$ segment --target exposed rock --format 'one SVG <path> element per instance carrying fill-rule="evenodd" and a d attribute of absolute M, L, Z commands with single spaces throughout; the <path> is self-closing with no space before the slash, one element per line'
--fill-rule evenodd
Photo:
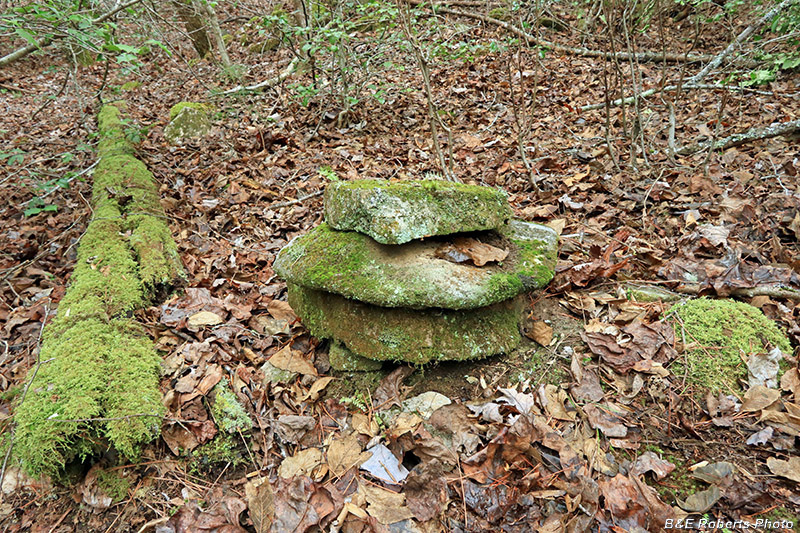
<path fill-rule="evenodd" d="M 505 192 L 494 188 L 431 180 L 421 180 L 393 182 L 377 180 L 357 180 L 349 182 L 338 182 L 330 184 L 325 191 L 325 219 L 330 226 L 339 230 L 351 230 L 363 233 L 384 244 L 401 244 L 419 238 L 463 232 L 486 230 L 499 228 L 509 220 L 512 214 Z"/>
<path fill-rule="evenodd" d="M 311 332 L 317 337 L 338 339 L 358 355 L 375 360 L 407 361 L 418 365 L 438 360 L 461 360 L 481 358 L 514 349 L 521 342 L 518 327 L 521 314 L 521 300 L 517 298 L 474 310 L 464 310 L 385 308 L 359 302 L 333 294 L 289 284 L 289 302 Z"/>
<path fill-rule="evenodd" d="M 165 137 L 170 144 L 178 144 L 187 139 L 203 137 L 208 134 L 211 128 L 211 121 L 207 107 L 202 104 L 185 105 L 190 103 L 182 103 L 172 107 L 170 114 L 171 119 L 164 131 Z M 180 109 L 175 112 L 180 105 Z"/>
<path fill-rule="evenodd" d="M 329 351 L 329 363 L 333 369 L 341 371 L 355 371 L 366 372 L 380 369 L 382 365 L 381 361 L 377 361 L 363 357 L 354 353 L 340 342 L 332 341 Z"/>
<path fill-rule="evenodd" d="M 274 271 L 291 283 L 314 289 L 331 292 L 364 302 L 385 307 L 472 309 L 494 304 L 528 291 L 543 288 L 553 278 L 557 251 L 557 234 L 546 226 L 514 220 L 501 230 L 478 234 L 481 240 L 510 252 L 504 263 L 491 263 L 481 267 L 468 263 L 456 263 L 437 257 L 436 251 L 444 242 L 440 239 L 410 242 L 400 245 L 383 245 L 360 233 L 334 230 L 326 223 L 294 241 L 280 252 L 273 266 Z"/>

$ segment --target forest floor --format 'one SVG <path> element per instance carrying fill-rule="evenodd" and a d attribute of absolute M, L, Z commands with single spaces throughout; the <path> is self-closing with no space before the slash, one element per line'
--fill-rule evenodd
<path fill-rule="evenodd" d="M 169 412 L 160 439 L 147 447 L 138 463 L 104 467 L 123 473 L 124 491 L 110 506 L 99 504 L 88 464 L 71 465 L 63 483 L 29 479 L 15 471 L 4 480 L 0 522 L 7 531 L 261 531 L 274 514 L 276 531 L 330 530 L 335 519 L 344 531 L 660 531 L 666 519 L 694 507 L 694 519 L 800 520 L 799 478 L 800 382 L 792 353 L 780 393 L 760 403 L 739 390 L 711 397 L 669 369 L 682 357 L 684 341 L 659 321 L 672 304 L 629 300 L 630 283 L 711 296 L 738 297 L 759 308 L 788 334 L 796 355 L 800 337 L 800 301 L 769 291 L 777 287 L 798 289 L 800 262 L 800 153 L 797 140 L 778 137 L 709 154 L 706 150 L 671 162 L 665 150 L 669 127 L 668 101 L 656 96 L 647 101 L 640 136 L 653 150 L 631 166 L 629 143 L 620 133 L 621 109 L 611 109 L 611 143 L 622 158 L 617 168 L 607 149 L 605 109 L 580 113 L 579 106 L 603 101 L 603 60 L 547 51 L 539 61 L 524 51 L 523 90 L 535 100 L 526 144 L 539 191 L 534 191 L 519 153 L 510 89 L 521 82 L 508 73 L 514 52 L 488 46 L 507 39 L 499 27 L 453 18 L 441 28 L 442 40 L 469 32 L 469 43 L 483 43 L 466 57 L 438 58 L 431 65 L 435 99 L 452 131 L 455 173 L 462 181 L 500 187 L 506 191 L 517 217 L 554 226 L 561 234 L 558 271 L 548 290 L 531 296 L 525 331 L 533 338 L 515 353 L 472 363 L 443 364 L 417 369 L 388 365 L 376 373 L 342 374 L 328 370 L 326 344 L 310 336 L 285 304 L 286 286 L 270 269 L 275 255 L 288 241 L 322 222 L 322 191 L 329 178 L 419 178 L 437 170 L 421 77 L 412 64 L 384 72 L 394 86 L 384 102 L 363 98 L 343 125 L 335 124 L 335 103 L 303 106 L 286 86 L 247 96 L 213 97 L 236 83 L 222 80 L 216 63 L 193 60 L 184 42 L 172 57 L 157 51 L 133 74 L 99 64 L 75 67 L 56 49 L 43 50 L 0 71 L 0 198 L 0 427 L 10 435 L 14 404 L 36 359 L 43 321 L 54 315 L 74 268 L 77 245 L 92 216 L 90 202 L 99 88 L 105 101 L 124 97 L 140 140 L 138 155 L 154 173 L 190 281 L 173 298 L 136 314 L 164 355 L 162 389 Z M 679 145 L 799 118 L 800 73 L 781 73 L 757 93 L 687 90 L 675 104 Z M 211 134 L 179 146 L 168 145 L 163 135 L 171 106 L 181 101 L 207 101 L 216 106 Z M 232 436 L 218 433 L 204 396 L 221 379 L 231 383 L 255 428 Z M 412 473 L 401 488 L 354 466 L 368 442 L 379 436 Z M 286 48 L 255 56 L 236 38 L 229 47 L 234 62 L 248 66 L 252 83 L 278 74 L 292 57 Z M 695 28 L 666 19 L 663 39 L 654 27 L 638 37 L 641 49 L 683 51 Z M 286 346 L 303 361 L 301 376 L 282 385 L 264 383 L 263 363 Z M 409 413 L 394 418 L 389 408 L 427 390 L 442 393 L 453 402 L 425 421 Z M 743 27 L 723 20 L 697 38 L 694 52 L 714 55 Z M 697 65 L 642 63 L 642 83 L 645 88 L 695 72 Z M 600 37 L 542 29 L 550 40 L 601 49 Z M 194 328 L 186 319 L 199 310 L 215 312 L 223 322 Z M 256 32 L 226 21 L 224 31 Z M 307 70 L 286 81 L 311 83 Z M 125 92 L 119 87 L 134 79 L 142 84 Z M 558 13 L 572 26 L 574 15 Z"/>

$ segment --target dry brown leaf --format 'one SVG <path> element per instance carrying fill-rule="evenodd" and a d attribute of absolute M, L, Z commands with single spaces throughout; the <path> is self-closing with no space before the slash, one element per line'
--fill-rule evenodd
<path fill-rule="evenodd" d="M 785 372 L 781 378 L 780 385 L 782 390 L 793 393 L 796 399 L 800 399 L 800 373 L 796 367 Z"/>
<path fill-rule="evenodd" d="M 288 479 L 298 475 L 302 475 L 311 476 L 311 474 L 317 467 L 323 463 L 322 452 L 316 448 L 310 448 L 297 452 L 294 456 L 284 459 L 281 464 L 278 471 L 279 476 L 285 479 Z"/>
<path fill-rule="evenodd" d="M 767 464 L 771 472 L 776 475 L 789 479 L 797 483 L 800 483 L 800 457 L 792 457 L 787 460 L 781 460 L 770 456 L 767 460 Z"/>
<path fill-rule="evenodd" d="M 303 397 L 301 401 L 316 401 L 319 397 L 322 392 L 335 378 L 330 376 L 326 376 L 315 381 L 311 387 L 308 393 Z"/>
<path fill-rule="evenodd" d="M 213 312 L 207 311 L 201 311 L 190 316 L 187 321 L 187 326 L 190 328 L 197 329 L 206 326 L 212 326 L 220 324 L 223 322 L 223 318 L 219 315 Z"/>
<path fill-rule="evenodd" d="M 453 262 L 460 263 L 470 261 L 477 266 L 483 266 L 490 262 L 502 262 L 508 255 L 509 251 L 492 246 L 470 237 L 457 237 L 450 243 L 444 244 L 437 249 L 435 253 L 437 257 Z"/>
<path fill-rule="evenodd" d="M 382 524 L 387 525 L 413 518 L 414 515 L 405 503 L 406 498 L 404 494 L 392 492 L 374 485 L 360 484 L 358 489 L 364 496 L 368 504 L 367 513 L 373 517 Z"/>
<path fill-rule="evenodd" d="M 601 409 L 596 404 L 589 404 L 582 407 L 587 416 L 590 424 L 594 429 L 598 429 L 607 437 L 616 437 L 621 438 L 627 436 L 628 429 L 622 422 L 620 418 Z"/>
<path fill-rule="evenodd" d="M 342 476 L 346 471 L 355 466 L 359 466 L 363 462 L 370 458 L 370 454 L 362 451 L 361 444 L 354 432 L 344 437 L 332 440 L 327 451 L 327 461 L 330 472 L 335 476 Z"/>
<path fill-rule="evenodd" d="M 317 371 L 311 362 L 306 359 L 301 352 L 292 350 L 288 344 L 272 356 L 268 361 L 273 366 L 279 369 L 287 371 L 294 372 L 306 375 L 317 376 Z"/>
<path fill-rule="evenodd" d="M 206 395 L 210 390 L 220 382 L 223 374 L 223 370 L 221 366 L 216 364 L 211 364 L 207 366 L 202 379 L 201 379 L 196 388 L 202 395 Z"/>
<path fill-rule="evenodd" d="M 543 346 L 549 346 L 553 338 L 553 328 L 551 327 L 543 321 L 535 321 L 532 326 L 531 330 L 526 332 L 526 336 Z"/>
<path fill-rule="evenodd" d="M 352 414 L 351 427 L 359 433 L 371 437 L 376 435 L 380 429 L 377 422 L 372 418 L 361 412 Z"/>
<path fill-rule="evenodd" d="M 268 312 L 277 320 L 284 320 L 290 324 L 297 322 L 298 318 L 295 312 L 287 302 L 279 300 L 272 300 L 267 306 Z"/>
<path fill-rule="evenodd" d="M 274 495 L 271 487 L 267 479 L 261 479 L 254 481 L 247 481 L 245 485 L 245 493 L 248 503 L 248 512 L 257 533 L 265 533 L 271 530 L 273 520 L 275 512 Z"/>
<path fill-rule="evenodd" d="M 762 385 L 757 385 L 748 389 L 744 396 L 744 401 L 741 408 L 741 412 L 755 412 L 766 408 L 779 400 L 781 394 L 779 390 L 775 389 L 770 389 Z"/>

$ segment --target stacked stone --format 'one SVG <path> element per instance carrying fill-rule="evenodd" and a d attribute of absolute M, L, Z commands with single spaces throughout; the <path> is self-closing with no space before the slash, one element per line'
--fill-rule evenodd
<path fill-rule="evenodd" d="M 557 234 L 546 226 L 514 220 L 504 192 L 493 188 L 430 180 L 398 181 L 361 180 L 329 184 L 324 196 L 325 223 L 281 249 L 272 268 L 287 281 L 289 303 L 313 335 L 331 340 L 330 363 L 337 370 L 371 370 L 387 360 L 424 364 L 431 361 L 476 359 L 513 350 L 520 342 L 519 324 L 525 293 L 543 288 L 553 277 L 557 250 Z M 449 255 L 441 253 L 465 235 L 508 253 L 502 262 L 490 262 L 479 266 L 459 256 L 458 248 Z"/>

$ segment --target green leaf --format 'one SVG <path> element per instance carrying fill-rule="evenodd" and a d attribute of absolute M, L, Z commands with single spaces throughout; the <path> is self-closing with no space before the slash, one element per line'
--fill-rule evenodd
<path fill-rule="evenodd" d="M 26 30 L 22 28 L 16 28 L 15 33 L 22 38 L 26 40 L 29 44 L 38 46 L 38 42 L 34 35 Z"/>

